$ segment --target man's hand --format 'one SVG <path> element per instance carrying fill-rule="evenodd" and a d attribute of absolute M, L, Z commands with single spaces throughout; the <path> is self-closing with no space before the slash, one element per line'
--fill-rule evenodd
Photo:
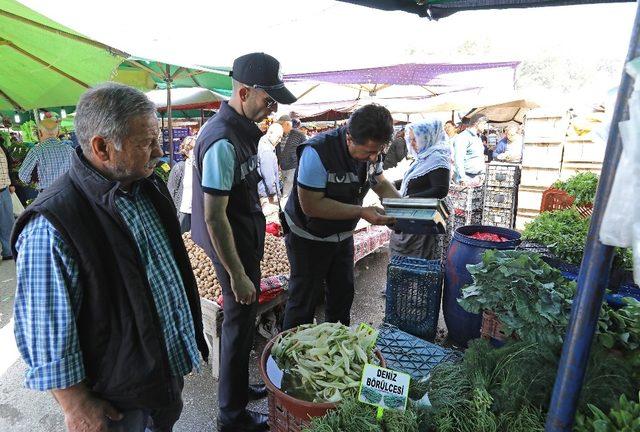
<path fill-rule="evenodd" d="M 231 284 L 232 290 L 234 294 L 236 302 L 245 305 L 250 305 L 256 301 L 256 290 L 254 284 L 246 274 L 243 272 L 237 275 L 231 275 Z"/>
<path fill-rule="evenodd" d="M 364 219 L 370 223 L 374 225 L 391 225 L 396 222 L 395 218 L 391 217 L 385 215 L 384 209 L 376 207 L 363 207 L 359 216 Z"/>
<path fill-rule="evenodd" d="M 85 393 L 77 402 L 71 405 L 63 406 L 65 417 L 65 423 L 69 432 L 106 432 L 109 430 L 108 423 L 108 419 L 119 422 L 124 416 L 119 412 L 109 403 L 105 400 L 99 399 L 87 393 Z"/>
<path fill-rule="evenodd" d="M 9 190 L 11 194 L 15 193 L 15 186 L 9 186 Z"/>

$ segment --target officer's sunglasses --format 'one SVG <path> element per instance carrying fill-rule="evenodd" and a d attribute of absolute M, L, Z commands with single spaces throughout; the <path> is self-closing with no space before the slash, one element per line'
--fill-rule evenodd
<path fill-rule="evenodd" d="M 267 94 L 267 96 L 264 101 L 267 109 L 271 109 L 277 105 L 277 101 L 276 101 L 271 97 Z M 254 85 L 252 86 L 245 86 L 246 88 L 251 89 L 260 89 L 266 92 L 265 88 L 266 89 L 270 89 L 273 87 L 277 87 L 275 86 L 266 86 Z"/>

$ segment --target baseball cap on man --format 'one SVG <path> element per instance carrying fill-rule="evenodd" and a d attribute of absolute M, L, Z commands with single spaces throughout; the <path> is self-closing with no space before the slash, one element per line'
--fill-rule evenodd
<path fill-rule="evenodd" d="M 262 89 L 277 102 L 286 105 L 294 103 L 297 99 L 285 86 L 280 69 L 280 64 L 276 58 L 264 53 L 251 53 L 241 56 L 234 60 L 230 75 L 235 80 L 248 86 Z"/>

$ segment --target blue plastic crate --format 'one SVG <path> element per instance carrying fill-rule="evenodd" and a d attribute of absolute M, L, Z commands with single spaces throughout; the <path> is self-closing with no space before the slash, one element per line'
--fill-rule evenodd
<path fill-rule="evenodd" d="M 379 329 L 379 336 L 376 343 L 377 347 L 381 352 L 388 368 L 406 373 L 410 375 L 415 379 L 419 379 L 428 376 L 433 367 L 445 361 L 454 361 L 460 359 L 461 355 L 459 352 L 447 349 L 421 339 L 402 331 L 393 325 L 387 324 L 383 324 Z"/>
<path fill-rule="evenodd" d="M 439 260 L 429 261 L 417 258 L 394 256 L 388 266 L 387 277 L 385 322 L 395 325 L 400 329 L 413 335 L 429 340 L 433 340 L 436 334 L 442 294 L 442 268 Z"/>
<path fill-rule="evenodd" d="M 640 287 L 634 284 L 624 284 L 626 285 L 621 285 L 615 293 L 610 293 L 605 296 L 607 303 L 611 306 L 615 308 L 619 308 L 624 306 L 623 297 L 630 297 L 634 298 L 640 302 Z"/>

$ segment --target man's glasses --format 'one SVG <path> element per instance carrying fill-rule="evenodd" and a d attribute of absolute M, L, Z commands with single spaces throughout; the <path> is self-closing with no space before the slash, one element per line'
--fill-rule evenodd
<path fill-rule="evenodd" d="M 265 105 L 267 109 L 271 109 L 277 105 L 277 101 L 276 101 L 271 97 L 267 95 L 265 99 Z M 259 89 L 266 92 L 262 86 L 255 85 L 251 86 L 246 86 L 245 84 L 245 88 L 250 89 Z"/>
<path fill-rule="evenodd" d="M 265 104 L 267 109 L 270 109 L 276 106 L 277 105 L 277 101 L 276 101 L 272 98 L 270 96 L 266 96 L 268 97 L 265 100 Z"/>

